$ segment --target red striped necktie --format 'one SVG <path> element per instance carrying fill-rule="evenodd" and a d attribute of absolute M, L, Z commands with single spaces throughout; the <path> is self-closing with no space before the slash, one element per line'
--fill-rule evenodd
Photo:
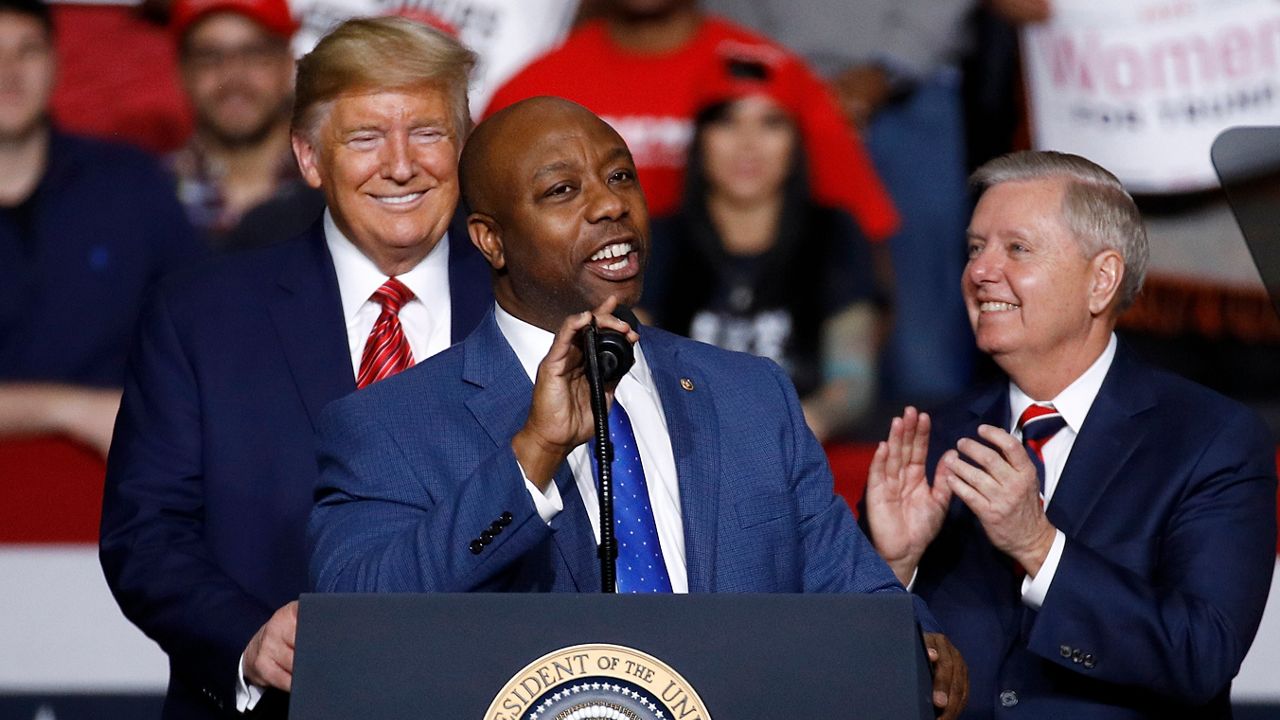
<path fill-rule="evenodd" d="M 1066 425 L 1065 420 L 1051 404 L 1032 404 L 1023 412 L 1018 421 L 1017 428 L 1021 431 L 1022 441 L 1036 469 L 1041 497 L 1044 497 L 1046 481 L 1043 448 L 1055 434 Z"/>
<path fill-rule="evenodd" d="M 364 348 L 357 378 L 357 388 L 362 388 L 413 366 L 414 358 L 398 316 L 403 305 L 415 297 L 413 292 L 395 277 L 391 277 L 373 293 L 369 299 L 382 305 L 382 311 L 374 324 Z"/>

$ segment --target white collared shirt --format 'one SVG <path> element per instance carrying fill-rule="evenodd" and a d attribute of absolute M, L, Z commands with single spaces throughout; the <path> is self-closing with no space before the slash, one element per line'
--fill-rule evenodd
<path fill-rule="evenodd" d="M 451 343 L 451 308 L 448 271 L 449 239 L 447 232 L 426 257 L 410 271 L 397 276 L 416 296 L 400 309 L 399 317 L 403 330 L 413 352 L 415 362 L 419 362 L 449 347 Z M 366 255 L 343 234 L 334 221 L 331 212 L 326 208 L 324 216 L 324 234 L 335 267 L 354 375 L 358 375 L 363 350 L 375 322 L 382 311 L 381 304 L 369 298 L 388 279 Z"/>
<path fill-rule="evenodd" d="M 1117 337 L 1112 332 L 1107 347 L 1087 370 L 1054 398 L 1049 401 L 1062 416 L 1066 425 L 1042 446 L 1045 471 L 1045 507 L 1050 503 L 1079 432 L 1114 360 L 1117 346 Z M 1034 609 L 1039 609 L 1044 601 L 1061 558 L 1067 537 L 1058 529 L 1049 553 L 1037 574 L 1024 578 L 1021 589 L 1023 603 Z M 1010 381 L 1009 394 L 1012 427 L 1007 429 L 1020 441 L 1021 434 L 1016 421 L 1027 407 L 1039 401 L 1032 398 Z"/>
<path fill-rule="evenodd" d="M 615 392 L 615 400 L 625 408 L 635 432 L 663 556 L 674 593 L 688 593 L 688 582 L 681 505 L 674 457 L 662 404 L 644 354 L 643 339 L 635 345 L 635 364 L 619 383 Z M 554 339 L 554 334 L 518 319 L 496 305 L 495 315 L 499 329 L 516 354 L 531 381 L 535 380 L 538 366 L 549 351 Z M 598 496 L 593 465 L 587 443 L 572 450 L 567 459 L 598 543 L 600 538 Z M 552 481 L 544 493 L 525 477 L 525 482 L 540 516 L 550 524 L 564 507 L 557 485 Z"/>

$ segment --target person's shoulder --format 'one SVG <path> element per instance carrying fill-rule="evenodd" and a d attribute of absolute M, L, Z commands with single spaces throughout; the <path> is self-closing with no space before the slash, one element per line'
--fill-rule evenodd
<path fill-rule="evenodd" d="M 209 309 L 211 305 L 244 305 L 260 298 L 267 288 L 274 286 L 286 266 L 300 257 L 319 262 L 327 252 L 322 246 L 324 241 L 316 234 L 320 232 L 317 222 L 305 231 L 285 241 L 251 248 L 212 255 L 168 275 L 161 281 L 159 291 L 169 303 L 192 304 L 194 313 Z"/>
<path fill-rule="evenodd" d="M 1246 426 L 1259 431 L 1265 431 L 1265 423 L 1258 414 L 1246 405 L 1213 389 L 1177 374 L 1135 358 L 1131 360 L 1155 394 L 1157 412 L 1171 421 L 1182 423 L 1188 428 L 1197 431 L 1225 427 L 1229 425 Z"/>
<path fill-rule="evenodd" d="M 55 129 L 52 133 L 53 154 L 81 172 L 87 171 L 106 176 L 114 176 L 143 174 L 162 177 L 165 173 L 162 160 L 140 148 L 128 144 L 71 133 Z"/>
<path fill-rule="evenodd" d="M 323 412 L 324 423 L 335 423 L 338 419 L 358 423 L 371 423 L 390 428 L 403 426 L 420 430 L 423 425 L 439 428 L 445 425 L 452 426 L 462 411 L 467 394 L 463 391 L 462 379 L 466 351 L 463 343 L 458 343 L 395 375 L 379 381 L 330 403 Z"/>
<path fill-rule="evenodd" d="M 754 380 L 776 377 L 786 378 L 785 372 L 773 361 L 753 354 L 729 350 L 667 331 L 647 324 L 642 330 L 642 342 L 655 349 L 658 354 L 678 355 L 680 363 L 698 368 L 709 377 L 724 378 L 739 384 Z"/>

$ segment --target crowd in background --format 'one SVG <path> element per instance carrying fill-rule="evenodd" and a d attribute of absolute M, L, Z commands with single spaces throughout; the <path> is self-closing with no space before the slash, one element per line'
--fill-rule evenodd
<path fill-rule="evenodd" d="M 979 162 L 1026 143 L 1015 36 L 1018 26 L 1049 17 L 1049 0 L 798 1 L 748 0 L 549 0 L 545 2 L 425 2 L 398 7 L 350 1 L 178 0 L 131 7 L 57 5 L 48 10 L 33 0 L 2 0 L 0 15 L 0 436 L 59 432 L 106 451 L 134 320 L 147 288 L 158 276 L 196 257 L 278 242 L 304 230 L 319 218 L 325 200 L 299 176 L 289 140 L 294 58 L 328 27 L 349 15 L 393 11 L 456 33 L 480 54 L 470 100 L 476 121 L 521 98 L 547 93 L 579 101 L 615 126 L 631 147 L 656 224 L 643 310 L 652 322 L 709 343 L 771 357 L 787 370 L 803 397 L 806 417 L 821 439 L 878 436 L 884 417 L 905 402 L 935 404 L 969 387 L 986 370 L 975 357 L 959 291 L 966 221 L 973 203 L 965 177 Z M 1264 333 L 1233 339 L 1180 328 L 1156 332 L 1148 322 L 1132 333 L 1135 343 L 1162 358 L 1179 358 L 1188 346 L 1230 359 L 1230 365 L 1204 363 L 1181 370 L 1268 409 L 1275 383 L 1263 377 L 1278 344 Z M 14 10 L 39 6 L 41 23 L 29 22 Z M 1150 200 L 1159 209 L 1178 197 Z"/>

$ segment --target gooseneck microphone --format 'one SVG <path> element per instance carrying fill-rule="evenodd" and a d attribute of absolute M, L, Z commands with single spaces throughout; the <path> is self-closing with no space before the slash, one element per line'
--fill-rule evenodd
<path fill-rule="evenodd" d="M 601 563 L 602 593 L 616 593 L 616 561 L 618 552 L 614 525 L 612 473 L 613 449 L 608 426 L 608 411 L 605 398 L 605 385 L 619 381 L 634 365 L 634 349 L 625 336 L 617 331 L 598 328 L 593 318 L 583 335 L 583 349 L 586 374 L 590 390 L 596 442 L 595 446 L 601 539 L 597 554 Z M 638 320 L 628 307 L 619 305 L 612 314 L 628 323 L 633 329 L 639 326 Z"/>

